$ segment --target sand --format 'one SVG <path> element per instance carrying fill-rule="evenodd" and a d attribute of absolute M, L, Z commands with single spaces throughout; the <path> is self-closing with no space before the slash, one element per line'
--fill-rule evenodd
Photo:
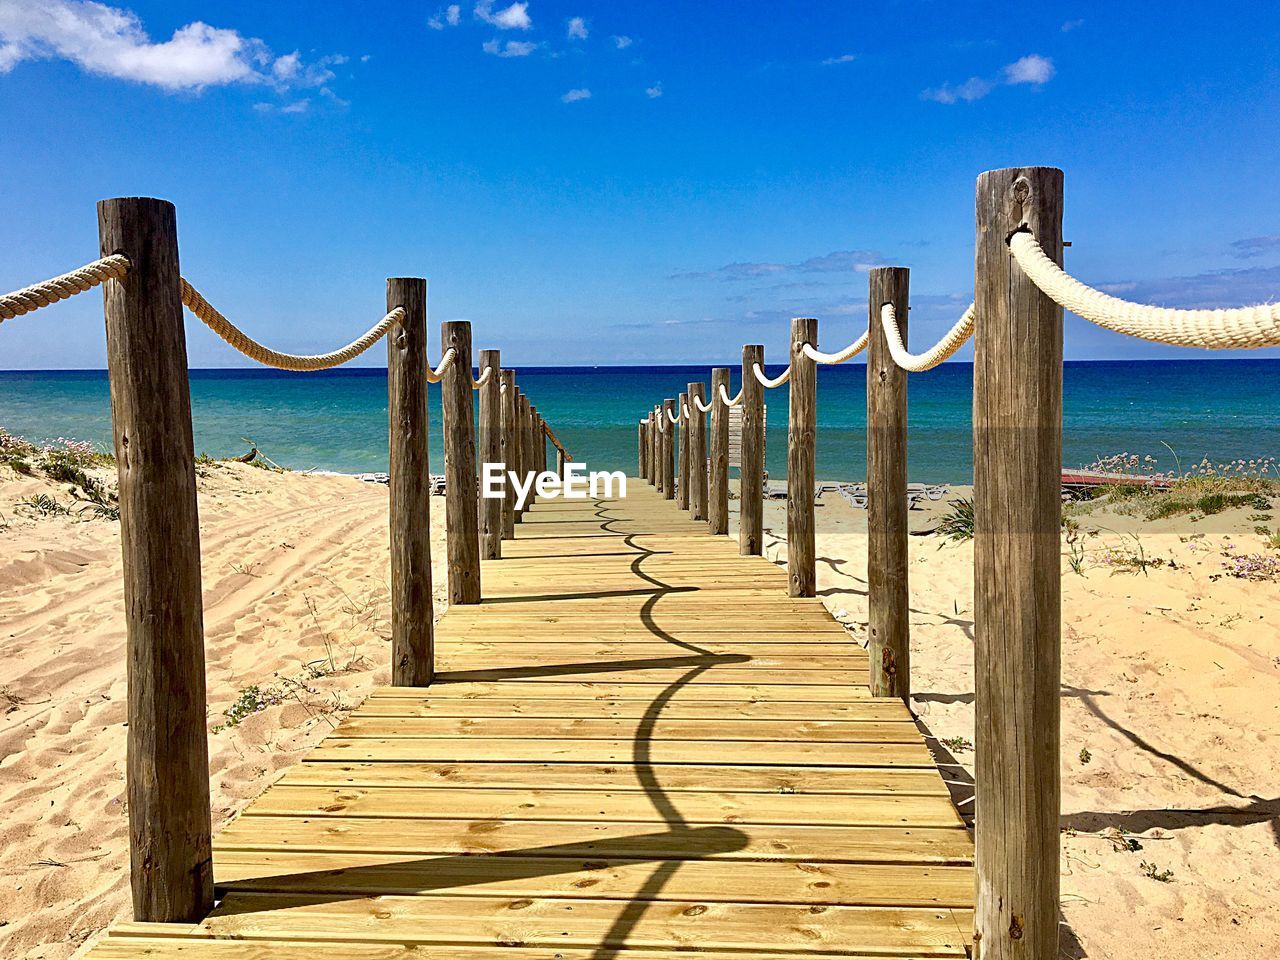
<path fill-rule="evenodd" d="M 0 472 L 0 607 L 0 807 L 7 812 L 0 827 L 0 890 L 13 891 L 0 897 L 0 957 L 63 958 L 113 920 L 130 915 L 124 778 L 126 689 L 118 522 L 60 518 L 24 519 L 14 505 L 21 496 L 62 490 L 48 481 L 17 478 L 7 467 Z M 199 482 L 210 725 L 216 725 L 245 688 L 255 685 L 281 702 L 209 737 L 215 830 L 291 765 L 376 684 L 389 680 L 387 488 L 349 478 L 275 473 L 241 464 L 202 465 Z M 433 547 L 443 547 L 443 500 L 433 502 Z M 434 554 L 443 571 L 442 549 Z"/>
<path fill-rule="evenodd" d="M 1063 955 L 1114 958 L 1271 956 L 1280 942 L 1280 917 L 1270 908 L 1280 876 L 1280 633 L 1280 584 L 1223 577 L 1222 552 L 1264 552 L 1250 510 L 1237 510 L 1195 524 L 1185 519 L 1148 522 L 1106 512 L 1081 518 L 1084 565 L 1078 576 L 1063 557 Z M 18 498 L 57 487 L 0 470 L 0 801 L 7 814 L 0 828 L 0 889 L 17 890 L 0 900 L 0 956 L 65 959 L 109 922 L 129 915 L 123 770 L 125 690 L 118 523 L 24 518 L 13 508 Z M 210 737 L 215 828 L 260 792 L 388 672 L 386 488 L 345 478 L 273 473 L 238 464 L 203 466 L 200 480 L 211 728 L 250 685 L 278 693 L 282 701 Z M 949 742 L 931 741 L 963 812 L 973 810 L 972 547 L 912 536 L 913 704 L 931 735 Z M 829 606 L 865 643 L 866 514 L 829 493 L 818 511 L 818 585 Z M 767 504 L 768 555 L 784 560 L 785 507 Z M 1144 557 L 1162 563 L 1136 572 L 1106 562 L 1108 546 L 1135 553 L 1139 541 Z M 433 547 L 442 570 L 442 500 L 433 500 Z M 932 530 L 941 504 L 912 512 L 913 529 Z"/>
<path fill-rule="evenodd" d="M 1275 956 L 1280 946 L 1280 914 L 1273 908 L 1280 867 L 1280 584 L 1224 577 L 1223 553 L 1268 553 L 1254 527 L 1264 524 L 1251 509 L 1234 510 L 1196 522 L 1183 518 L 1149 521 L 1105 510 L 1078 517 L 1085 558 L 1079 576 L 1063 558 L 1062 801 L 1062 956 L 1131 960 L 1171 957 L 1258 958 Z M 941 763 L 962 811 L 972 816 L 974 760 L 972 545 L 915 535 L 910 539 L 913 707 L 934 739 L 929 743 Z M 828 605 L 866 643 L 866 514 L 828 493 L 817 513 L 818 588 Z M 773 500 L 766 507 L 767 554 L 785 560 L 785 505 Z M 931 530 L 944 503 L 911 512 L 912 530 Z M 1139 573 L 1106 561 L 1120 554 L 1134 555 L 1160 564 Z M 1146 863 L 1154 874 L 1172 873 L 1166 882 L 1145 875 Z"/>

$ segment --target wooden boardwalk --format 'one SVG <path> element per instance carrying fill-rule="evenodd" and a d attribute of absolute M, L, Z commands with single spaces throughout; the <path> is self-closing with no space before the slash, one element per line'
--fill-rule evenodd
<path fill-rule="evenodd" d="M 761 558 L 740 557 L 731 538 L 716 538 L 641 481 L 632 480 L 625 501 L 542 501 L 527 514 L 501 559 L 483 564 L 484 603 L 449 610 L 436 629 L 441 680 L 429 689 L 382 688 L 223 831 L 214 844 L 219 907 L 198 926 L 121 923 L 89 954 L 93 959 L 203 957 L 225 960 L 387 960 L 408 955 L 563 960 L 610 957 L 623 950 L 654 959 L 693 949 L 708 954 L 964 957 L 972 928 L 973 846 L 915 724 L 901 702 L 869 697 L 866 654 L 816 599 L 788 599 L 785 572 Z"/>

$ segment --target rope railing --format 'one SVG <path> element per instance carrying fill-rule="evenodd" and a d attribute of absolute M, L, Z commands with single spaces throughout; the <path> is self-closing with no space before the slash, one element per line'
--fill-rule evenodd
<path fill-rule="evenodd" d="M 457 352 L 455 348 L 449 348 L 443 355 L 439 364 L 435 369 L 429 369 L 426 373 L 426 380 L 430 383 L 439 383 L 443 378 L 445 372 L 457 356 Z"/>
<path fill-rule="evenodd" d="M 123 255 L 117 254 L 99 259 L 69 272 L 0 296 L 0 321 L 9 320 L 87 291 L 111 279 L 120 279 L 126 275 L 130 266 L 128 258 Z"/>
<path fill-rule="evenodd" d="M 691 419 L 691 413 L 688 404 L 681 404 L 681 414 L 682 422 L 688 423 Z"/>
<path fill-rule="evenodd" d="M 710 412 L 714 406 L 715 402 L 715 398 L 713 396 L 710 401 L 704 403 L 701 398 L 694 396 L 693 401 L 694 405 L 698 411 L 703 413 Z"/>
<path fill-rule="evenodd" d="M 742 400 L 744 391 L 741 387 L 739 392 L 730 400 L 726 387 L 722 384 L 719 391 L 719 398 L 724 405 L 731 408 L 740 404 Z"/>
<path fill-rule="evenodd" d="M 679 415 L 673 416 L 671 410 L 666 410 L 665 413 L 667 418 L 672 425 L 679 425 L 683 418 Z"/>
<path fill-rule="evenodd" d="M 932 369 L 951 357 L 973 336 L 975 325 L 975 315 L 974 304 L 970 304 L 959 319 L 937 344 L 921 354 L 911 354 L 905 349 L 893 304 L 887 303 L 881 307 L 881 323 L 891 357 L 896 365 L 909 372 L 922 372 Z"/>
<path fill-rule="evenodd" d="M 1129 336 L 1170 345 L 1212 349 L 1257 348 L 1280 344 L 1280 303 L 1224 309 L 1185 309 L 1165 308 L 1122 300 L 1085 285 L 1064 272 L 1044 251 L 1032 233 L 1020 230 L 1009 239 L 1010 251 L 1022 270 L 1042 292 L 1065 309 L 1103 328 Z"/>
<path fill-rule="evenodd" d="M 478 390 L 487 384 L 494 374 L 494 368 L 488 365 L 478 378 L 474 378 L 472 385 L 473 389 Z"/>
<path fill-rule="evenodd" d="M 869 342 L 869 332 L 863 334 L 843 350 L 835 353 L 826 353 L 819 351 L 808 343 L 802 344 L 802 351 L 805 356 L 819 364 L 832 365 L 843 363 L 865 350 Z"/>
<path fill-rule="evenodd" d="M 333 368 L 354 359 L 369 349 L 406 315 L 402 307 L 394 308 L 360 337 L 337 350 L 318 355 L 295 355 L 271 349 L 247 335 L 209 303 L 186 279 L 181 278 L 181 301 L 198 318 L 227 343 L 248 358 L 267 366 L 290 371 L 315 371 Z"/>
<path fill-rule="evenodd" d="M 791 376 L 791 369 L 790 365 L 777 377 L 772 379 L 766 376 L 760 364 L 755 362 L 752 367 L 752 371 L 756 378 L 764 387 L 772 389 L 780 386 L 788 382 Z"/>

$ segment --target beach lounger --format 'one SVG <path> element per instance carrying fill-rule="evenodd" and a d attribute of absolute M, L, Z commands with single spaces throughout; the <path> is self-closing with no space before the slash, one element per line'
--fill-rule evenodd
<path fill-rule="evenodd" d="M 445 493 L 445 488 L 446 478 L 442 475 L 431 475 L 429 479 L 430 483 L 430 496 L 443 496 Z"/>

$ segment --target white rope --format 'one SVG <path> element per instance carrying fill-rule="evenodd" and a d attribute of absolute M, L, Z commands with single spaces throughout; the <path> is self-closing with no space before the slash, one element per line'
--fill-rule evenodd
<path fill-rule="evenodd" d="M 719 393 L 720 400 L 724 403 L 726 407 L 734 407 L 741 403 L 743 395 L 743 389 L 740 389 L 736 396 L 730 400 L 727 390 L 724 384 L 720 384 Z"/>
<path fill-rule="evenodd" d="M 695 396 L 693 399 L 695 407 L 701 412 L 705 413 L 710 411 L 714 405 L 715 401 L 713 396 L 710 402 L 704 404 L 700 397 Z"/>
<path fill-rule="evenodd" d="M 1039 289 L 1064 308 L 1101 327 L 1130 336 L 1171 345 L 1200 347 L 1212 349 L 1255 348 L 1280 344 L 1280 304 L 1274 303 L 1228 309 L 1181 310 L 1134 303 L 1116 298 L 1089 287 L 1069 276 L 1047 256 L 1032 234 L 1019 231 L 1009 241 L 1012 254 L 1020 267 Z"/>
<path fill-rule="evenodd" d="M 442 357 L 438 366 L 433 370 L 429 368 L 426 374 L 426 378 L 429 383 L 438 383 L 442 380 L 444 373 L 457 356 L 457 352 L 455 348 L 449 348 Z"/>
<path fill-rule="evenodd" d="M 660 414 L 657 418 L 658 433 L 663 434 L 667 431 L 666 422 L 665 424 L 666 417 L 664 417 Z"/>
<path fill-rule="evenodd" d="M 864 333 L 848 347 L 836 353 L 823 353 L 807 343 L 802 345 L 802 351 L 806 357 L 820 364 L 833 365 L 843 363 L 863 351 L 869 343 L 869 333 Z"/>
<path fill-rule="evenodd" d="M 487 384 L 493 375 L 495 370 L 490 366 L 487 366 L 480 376 L 473 381 L 473 389 L 478 390 Z"/>
<path fill-rule="evenodd" d="M 0 321 L 12 319 L 86 291 L 112 278 L 119 279 L 125 276 L 129 268 L 128 258 L 118 254 L 99 259 L 67 273 L 0 296 Z"/>
<path fill-rule="evenodd" d="M 974 305 L 970 304 L 959 319 L 937 344 L 922 354 L 912 354 L 906 351 L 898 325 L 894 305 L 887 303 L 881 307 L 881 321 L 891 357 L 896 365 L 909 372 L 922 372 L 934 368 L 956 353 L 963 344 L 973 335 L 975 323 Z"/>
<path fill-rule="evenodd" d="M 764 387 L 769 388 L 775 388 L 788 382 L 791 375 L 791 369 L 790 364 L 777 378 L 771 379 L 765 375 L 761 366 L 759 363 L 754 363 L 752 368 L 755 376 Z"/>
<path fill-rule="evenodd" d="M 665 410 L 666 417 L 672 425 L 677 425 L 681 422 L 679 416 L 673 416 L 671 410 Z"/>
<path fill-rule="evenodd" d="M 687 422 L 691 420 L 691 415 L 689 406 L 686 404 L 682 404 L 682 421 Z"/>
<path fill-rule="evenodd" d="M 292 355 L 273 350 L 252 339 L 217 311 L 184 277 L 180 282 L 182 302 L 217 335 L 248 358 L 268 366 L 291 371 L 313 371 L 336 367 L 362 354 L 405 317 L 405 310 L 400 307 L 393 309 L 358 339 L 332 352 L 316 355 Z"/>

